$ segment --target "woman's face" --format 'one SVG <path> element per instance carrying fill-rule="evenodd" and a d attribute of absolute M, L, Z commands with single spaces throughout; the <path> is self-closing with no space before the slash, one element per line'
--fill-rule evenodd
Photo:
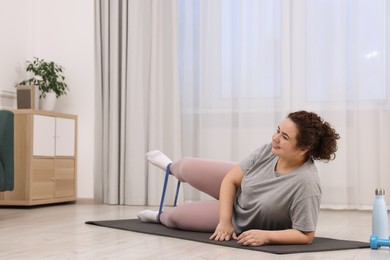
<path fill-rule="evenodd" d="M 296 159 L 301 158 L 305 153 L 307 149 L 297 148 L 297 142 L 296 137 L 298 134 L 298 130 L 296 125 L 290 118 L 285 118 L 280 124 L 276 130 L 272 137 L 272 153 L 276 155 L 281 158 L 290 160 L 291 159 Z"/>

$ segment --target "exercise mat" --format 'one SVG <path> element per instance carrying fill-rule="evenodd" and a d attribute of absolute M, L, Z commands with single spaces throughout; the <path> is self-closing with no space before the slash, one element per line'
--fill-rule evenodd
<path fill-rule="evenodd" d="M 173 238 L 182 239 L 205 243 L 242 249 L 259 251 L 277 254 L 282 254 L 301 253 L 327 251 L 352 249 L 369 248 L 369 243 L 357 241 L 344 240 L 321 237 L 316 237 L 311 245 L 267 245 L 255 247 L 241 246 L 235 240 L 221 242 L 208 239 L 212 233 L 196 232 L 174 229 L 170 229 L 161 224 L 149 223 L 144 223 L 136 219 L 124 219 L 122 220 L 87 221 L 86 224 L 88 224 L 117 229 L 142 233 L 169 237 Z"/>

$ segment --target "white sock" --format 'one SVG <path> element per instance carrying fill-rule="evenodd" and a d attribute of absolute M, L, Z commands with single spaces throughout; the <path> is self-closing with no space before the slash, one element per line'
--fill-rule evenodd
<path fill-rule="evenodd" d="M 147 153 L 146 152 L 146 156 L 147 160 L 156 166 L 166 171 L 167 167 L 172 161 L 164 154 L 160 151 L 158 150 L 154 150 Z"/>
<path fill-rule="evenodd" d="M 155 223 L 159 223 L 158 216 L 159 211 L 147 210 L 142 210 L 144 211 L 140 211 L 137 215 L 138 219 L 143 222 Z"/>

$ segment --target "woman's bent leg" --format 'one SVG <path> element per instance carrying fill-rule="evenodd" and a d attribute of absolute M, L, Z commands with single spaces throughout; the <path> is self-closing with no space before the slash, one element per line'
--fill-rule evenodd
<path fill-rule="evenodd" d="M 221 184 L 223 179 L 227 173 L 238 164 L 234 162 L 224 161 L 220 161 L 197 158 L 185 157 L 171 164 L 170 169 L 171 173 L 180 181 L 185 182 L 189 184 L 195 188 L 217 199 L 219 198 L 219 193 Z"/>
<path fill-rule="evenodd" d="M 219 201 L 215 200 L 208 200 L 204 201 L 182 204 L 174 208 L 168 209 L 161 214 L 160 219 L 161 223 L 166 226 L 170 228 L 180 229 L 184 230 L 204 232 L 214 232 L 219 222 Z"/>

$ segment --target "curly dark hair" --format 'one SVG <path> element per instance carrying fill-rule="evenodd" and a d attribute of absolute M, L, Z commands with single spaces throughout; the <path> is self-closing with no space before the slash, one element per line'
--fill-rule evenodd
<path fill-rule="evenodd" d="M 309 148 L 309 151 L 306 153 L 308 159 L 310 157 L 314 160 L 321 160 L 327 162 L 335 159 L 336 155 L 337 147 L 337 141 L 340 137 L 339 135 L 331 125 L 322 118 L 315 113 L 311 112 L 303 111 L 291 112 L 287 117 L 295 123 L 298 129 L 298 133 L 296 137 L 297 141 L 297 146 L 300 148 Z"/>

